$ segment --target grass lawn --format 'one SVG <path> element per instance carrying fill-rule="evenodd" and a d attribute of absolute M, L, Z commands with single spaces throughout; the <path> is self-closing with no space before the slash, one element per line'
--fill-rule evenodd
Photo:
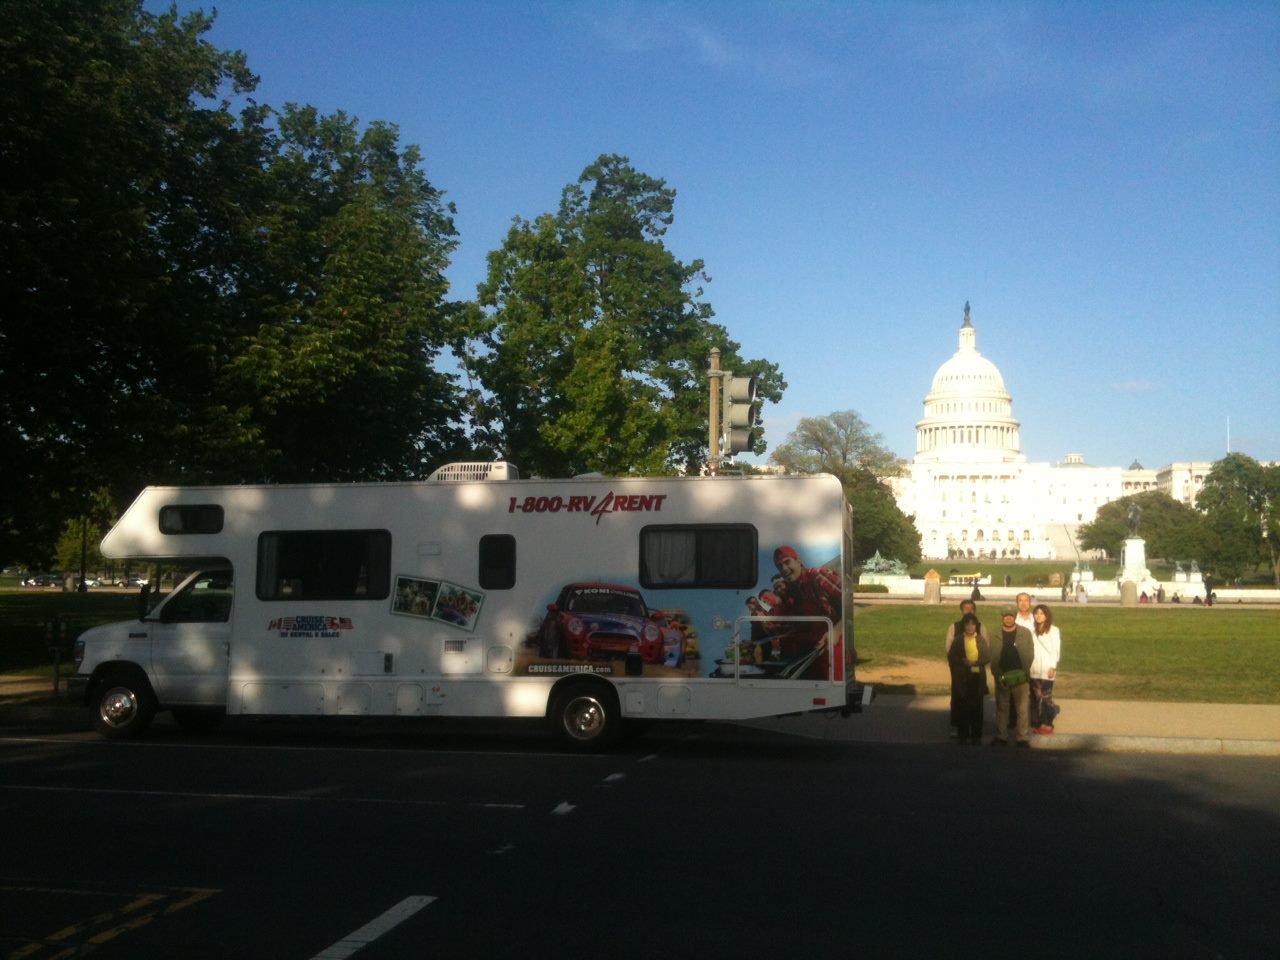
<path fill-rule="evenodd" d="M 1055 605 L 1053 609 L 1064 640 L 1057 692 L 1063 697 L 1238 703 L 1280 703 L 1280 609 L 1243 609 L 1226 605 L 1207 608 L 1190 605 L 1130 607 Z M 79 594 L 50 590 L 0 591 L 0 671 L 45 674 L 52 672 L 44 624 L 55 617 L 68 620 L 71 638 L 94 624 L 129 619 L 137 614 L 137 593 L 92 592 Z M 854 616 L 859 659 L 879 665 L 901 663 L 906 658 L 936 659 L 940 664 L 946 627 L 959 617 L 956 605 L 862 603 Z M 999 605 L 982 604 L 978 614 L 990 631 L 999 628 Z M 946 693 L 945 686 L 918 686 L 920 693 Z"/>
<path fill-rule="evenodd" d="M 67 621 L 72 640 L 88 627 L 101 623 L 123 620 L 136 616 L 138 607 L 137 591 L 120 593 L 112 592 L 65 593 L 59 590 L 26 589 L 0 592 L 0 672 L 50 674 L 52 661 L 46 637 L 46 623 L 56 618 Z"/>
<path fill-rule="evenodd" d="M 1280 704 L 1280 610 L 1165 605 L 1133 608 L 1065 605 L 1052 607 L 1062 635 L 1062 655 L 1056 692 L 1065 698 Z M 934 658 L 941 662 L 947 625 L 959 618 L 955 605 L 865 604 L 858 607 L 854 618 L 858 658 L 878 664 L 902 662 L 904 658 Z M 979 605 L 978 615 L 990 632 L 999 628 L 999 606 Z M 921 693 L 945 693 L 947 688 L 920 688 Z"/>

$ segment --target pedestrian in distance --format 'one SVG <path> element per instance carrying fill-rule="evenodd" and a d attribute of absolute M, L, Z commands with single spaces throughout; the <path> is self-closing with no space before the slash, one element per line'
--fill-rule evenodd
<path fill-rule="evenodd" d="M 1008 745 L 1009 710 L 1012 705 L 1016 710 L 1016 740 L 1019 747 L 1030 747 L 1030 732 L 1028 715 L 1030 670 L 1034 657 L 1034 640 L 1030 631 L 1016 622 L 1017 610 L 1013 607 L 1006 607 L 1002 612 L 1001 629 L 992 637 L 990 666 L 996 694 L 995 734 L 992 745 Z"/>
<path fill-rule="evenodd" d="M 1030 672 L 1030 692 L 1029 703 L 1030 725 L 1037 733 L 1045 735 L 1054 733 L 1054 722 L 1060 710 L 1052 696 L 1058 662 L 1060 657 L 1061 641 L 1059 628 L 1054 624 L 1051 611 L 1047 605 L 1039 604 L 1033 609 L 1035 628 L 1033 632 L 1034 656 Z"/>
<path fill-rule="evenodd" d="M 958 624 L 959 629 L 947 652 L 952 684 L 952 697 L 955 708 L 958 742 L 980 744 L 983 724 L 983 702 L 988 691 L 986 668 L 990 660 L 990 645 L 974 612 L 966 612 Z"/>
<path fill-rule="evenodd" d="M 1018 625 L 1026 628 L 1034 636 L 1035 623 L 1032 612 L 1032 596 L 1027 592 L 1023 591 L 1018 593 L 1015 598 L 1017 613 L 1015 620 Z M 1020 717 L 1016 716 L 1010 716 L 1010 725 L 1015 725 Z"/>

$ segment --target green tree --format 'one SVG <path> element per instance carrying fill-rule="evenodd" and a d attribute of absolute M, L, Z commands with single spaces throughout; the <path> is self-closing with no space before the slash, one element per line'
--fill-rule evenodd
<path fill-rule="evenodd" d="M 0 278 L 0 531 L 6 556 L 50 549 L 64 518 L 78 514 L 87 492 L 145 445 L 143 425 L 153 416 L 161 352 L 187 312 L 173 313 L 174 300 L 205 282 L 191 266 L 197 250 L 217 244 L 213 220 L 229 214 L 224 192 L 210 190 L 203 174 L 237 144 L 225 105 L 214 101 L 220 89 L 245 92 L 255 83 L 241 55 L 218 51 L 200 39 L 212 21 L 200 13 L 151 15 L 131 0 L 5 0 L 0 42 Z"/>
<path fill-rule="evenodd" d="M 703 262 L 681 263 L 661 241 L 673 218 L 675 190 L 633 168 L 625 157 L 603 155 L 563 191 L 559 211 L 530 221 L 516 218 L 502 247 L 490 254 L 487 279 L 479 286 L 466 367 L 483 389 L 474 406 L 479 438 L 532 474 L 555 477 L 595 470 L 608 474 L 697 471 L 706 458 L 708 381 L 705 367 L 712 347 L 721 349 L 723 368 L 758 377 L 761 398 L 777 402 L 786 386 L 776 365 L 763 360 L 745 360 L 702 298 L 706 278 Z"/>
<path fill-rule="evenodd" d="M 91 576 L 101 570 L 104 562 L 99 550 L 99 546 L 103 531 L 87 517 L 77 517 L 67 521 L 57 543 L 56 552 L 57 570 L 74 573 L 78 576 L 81 569 L 82 550 L 86 573 Z"/>
<path fill-rule="evenodd" d="M 401 147 L 395 126 L 376 122 L 361 130 L 354 119 L 289 105 L 279 113 L 246 97 L 257 83 L 241 53 L 219 51 L 204 38 L 213 19 L 201 13 L 148 13 L 138 0 L 3 0 L 0 56 L 0 333 L 0 557 L 31 557 L 50 551 L 65 520 L 82 514 L 91 491 L 106 483 L 123 503 L 145 482 L 390 478 L 418 476 L 461 444 L 462 395 L 455 378 L 436 369 L 441 351 L 459 341 L 459 309 L 445 302 L 444 270 L 455 243 L 451 208 L 426 179 L 417 147 Z"/>
<path fill-rule="evenodd" d="M 313 108 L 289 106 L 279 116 L 279 131 L 265 171 L 268 203 L 255 228 L 261 239 L 259 259 L 239 287 L 241 311 L 255 319 L 232 346 L 219 387 L 224 408 L 242 411 L 240 435 L 254 440 L 253 474 L 271 480 L 338 479 L 401 479 L 419 476 L 462 444 L 461 395 L 454 376 L 436 369 L 442 351 L 459 340 L 459 312 L 446 301 L 445 267 L 456 242 L 450 207 L 424 176 L 417 147 L 400 147 L 395 126 L 376 122 L 361 133 L 354 120 L 341 113 L 321 117 Z M 244 472 L 244 450 L 217 465 L 217 472 L 237 480 Z"/>
<path fill-rule="evenodd" d="M 855 558 L 858 562 L 866 560 L 878 550 L 883 556 L 910 564 L 921 560 L 920 536 L 912 518 L 902 513 L 886 480 L 900 472 L 904 462 L 883 446 L 883 436 L 873 432 L 856 411 L 846 410 L 823 417 L 803 418 L 797 427 L 773 453 L 771 459 L 792 473 L 830 473 L 840 479 L 853 510 Z"/>
<path fill-rule="evenodd" d="M 1280 587 L 1280 465 L 1265 466 L 1245 454 L 1233 452 L 1215 463 L 1197 497 L 1197 509 L 1203 513 L 1210 532 L 1208 559 L 1214 569 L 1225 576 L 1237 576 L 1255 569 L 1259 563 L 1267 562 L 1277 587 Z"/>
<path fill-rule="evenodd" d="M 1138 535 L 1146 541 L 1146 553 L 1149 557 L 1186 561 L 1205 558 L 1208 548 L 1203 518 L 1197 511 L 1159 491 L 1145 491 L 1104 504 L 1098 511 L 1093 521 L 1081 525 L 1077 533 L 1078 544 L 1085 550 L 1102 550 L 1112 557 L 1120 557 L 1124 540 L 1129 536 L 1128 519 L 1131 507 L 1137 505 L 1140 511 Z"/>

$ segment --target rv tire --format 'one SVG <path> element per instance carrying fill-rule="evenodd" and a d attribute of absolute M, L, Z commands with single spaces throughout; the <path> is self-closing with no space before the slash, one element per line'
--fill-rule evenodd
<path fill-rule="evenodd" d="M 577 682 L 564 685 L 555 692 L 549 713 L 549 717 L 557 734 L 566 745 L 575 750 L 587 751 L 603 749 L 617 737 L 621 723 L 620 712 L 616 695 L 612 687 L 606 683 L 597 681 L 588 683 Z"/>
<path fill-rule="evenodd" d="M 98 683 L 93 701 L 93 724 L 98 733 L 109 739 L 131 739 L 141 736 L 149 727 L 156 709 L 155 697 L 145 677 L 140 671 L 116 669 L 103 675 Z"/>

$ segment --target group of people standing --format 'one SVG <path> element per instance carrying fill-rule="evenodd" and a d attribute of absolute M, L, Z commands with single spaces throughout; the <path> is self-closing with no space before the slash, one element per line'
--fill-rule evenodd
<path fill-rule="evenodd" d="M 1017 747 L 1029 747 L 1031 733 L 1052 734 L 1059 709 L 1052 696 L 1061 646 L 1060 629 L 1053 624 L 1052 612 L 1045 603 L 1032 607 L 1030 594 L 1018 593 L 1015 606 L 1002 609 L 1000 628 L 991 635 L 980 621 L 972 598 L 961 601 L 961 619 L 949 626 L 946 637 L 946 652 L 951 674 L 951 714 L 952 736 L 962 742 L 979 743 L 982 737 L 985 698 L 994 686 L 996 705 L 993 745 L 1008 745 L 1011 709 Z"/>

